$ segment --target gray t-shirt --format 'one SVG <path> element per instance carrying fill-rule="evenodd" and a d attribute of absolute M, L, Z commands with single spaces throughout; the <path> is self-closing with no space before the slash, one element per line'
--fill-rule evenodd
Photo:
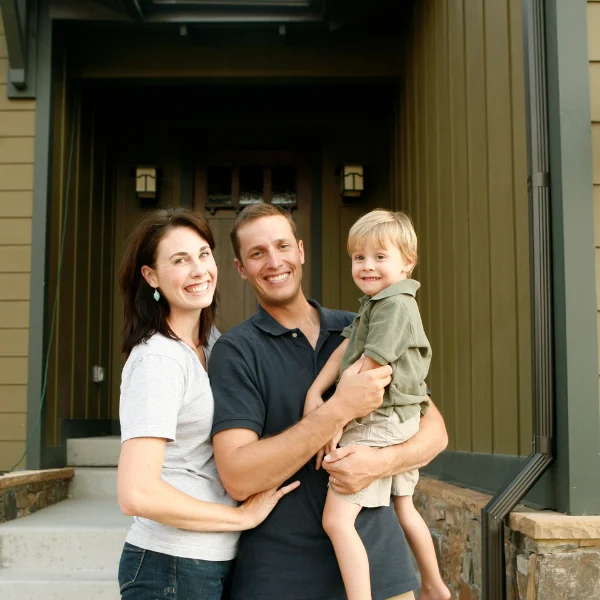
<path fill-rule="evenodd" d="M 161 479 L 177 489 L 199 500 L 229 505 L 237 505 L 224 490 L 217 472 L 210 438 L 214 409 L 213 396 L 207 374 L 193 350 L 182 342 L 170 339 L 160 334 L 155 334 L 146 343 L 140 344 L 133 349 L 123 369 L 120 402 L 121 442 L 142 436 L 167 439 Z M 178 557 L 213 561 L 230 560 L 236 556 L 239 532 L 198 532 L 173 528 L 145 518 L 135 517 L 126 542 L 142 548 Z M 213 333 L 209 342 L 208 354 L 219 334 Z"/>

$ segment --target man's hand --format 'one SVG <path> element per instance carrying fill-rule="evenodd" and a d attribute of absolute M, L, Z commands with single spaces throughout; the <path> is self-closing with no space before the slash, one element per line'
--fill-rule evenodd
<path fill-rule="evenodd" d="M 360 358 L 343 373 L 335 393 L 328 402 L 338 404 L 347 416 L 347 422 L 360 417 L 365 416 L 381 406 L 385 387 L 390 384 L 392 371 L 391 367 L 387 365 L 361 373 L 360 372 L 364 362 L 364 358 Z"/>
<path fill-rule="evenodd" d="M 412 437 L 401 444 L 380 448 L 353 445 L 335 450 L 323 459 L 323 467 L 330 473 L 330 481 L 335 491 L 343 494 L 354 493 L 363 489 L 376 479 L 422 468 L 447 447 L 448 439 L 442 416 L 432 402 L 429 411 L 421 419 L 419 431 Z"/>
<path fill-rule="evenodd" d="M 383 475 L 382 454 L 381 449 L 358 445 L 351 445 L 343 448 L 338 448 L 326 456 L 322 463 L 323 468 L 330 474 L 329 483 L 334 491 L 341 494 L 350 494 L 358 492 Z"/>

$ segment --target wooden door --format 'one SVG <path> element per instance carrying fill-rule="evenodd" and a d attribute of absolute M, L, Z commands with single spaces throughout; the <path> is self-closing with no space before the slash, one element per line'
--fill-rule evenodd
<path fill-rule="evenodd" d="M 195 169 L 194 194 L 194 208 L 208 220 L 215 238 L 215 255 L 218 267 L 218 287 L 220 298 L 217 326 L 222 333 L 251 316 L 257 309 L 257 300 L 248 283 L 241 279 L 234 264 L 234 255 L 230 240 L 230 231 L 238 212 L 248 204 L 262 201 L 280 205 L 291 211 L 296 222 L 299 236 L 305 246 L 307 259 L 303 267 L 303 289 L 308 298 L 310 294 L 311 271 L 310 266 L 310 210 L 311 206 L 310 161 L 307 153 L 279 152 L 245 152 L 216 154 L 199 158 Z"/>

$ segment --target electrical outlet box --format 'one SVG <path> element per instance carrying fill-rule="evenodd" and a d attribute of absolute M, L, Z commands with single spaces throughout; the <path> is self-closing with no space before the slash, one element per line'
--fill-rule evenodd
<path fill-rule="evenodd" d="M 94 365 L 93 368 L 92 378 L 94 383 L 100 383 L 104 381 L 105 379 L 105 371 L 103 367 L 98 365 Z"/>

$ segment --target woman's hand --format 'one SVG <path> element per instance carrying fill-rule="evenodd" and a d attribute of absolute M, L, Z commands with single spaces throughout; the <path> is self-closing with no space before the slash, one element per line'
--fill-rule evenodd
<path fill-rule="evenodd" d="M 250 529 L 255 527 L 264 521 L 274 508 L 282 497 L 295 489 L 301 484 L 298 480 L 288 485 L 280 488 L 273 488 L 256 494 L 248 498 L 238 509 L 243 513 L 242 517 L 243 529 Z"/>

